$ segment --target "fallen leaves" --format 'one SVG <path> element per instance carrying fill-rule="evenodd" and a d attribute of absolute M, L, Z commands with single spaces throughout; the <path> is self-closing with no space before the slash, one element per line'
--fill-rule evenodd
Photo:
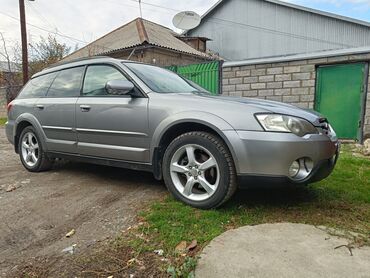
<path fill-rule="evenodd" d="M 181 241 L 180 244 L 179 242 L 175 248 L 175 252 L 181 254 L 182 256 L 186 255 L 187 252 L 194 250 L 197 246 L 197 240 L 195 239 L 191 241 L 189 245 L 188 245 L 186 241 Z"/>
<path fill-rule="evenodd" d="M 72 230 L 68 232 L 65 236 L 68 238 L 72 237 L 75 233 L 75 229 L 72 229 Z"/>
<path fill-rule="evenodd" d="M 197 246 L 197 240 L 193 239 L 195 240 L 191 240 L 193 241 L 188 245 L 186 249 L 189 251 L 190 251 L 196 248 Z"/>
<path fill-rule="evenodd" d="M 154 253 L 160 256 L 163 256 L 164 252 L 164 250 L 162 249 L 156 249 L 158 250 L 154 250 Z"/>
<path fill-rule="evenodd" d="M 74 244 L 62 250 L 63 254 L 64 253 L 74 254 L 75 253 L 77 244 Z"/>
<path fill-rule="evenodd" d="M 187 243 L 186 241 L 182 241 L 175 247 L 175 251 L 178 253 L 184 253 L 182 252 L 186 251 Z"/>
<path fill-rule="evenodd" d="M 18 188 L 14 185 L 9 185 L 6 190 L 6 192 L 11 192 L 17 189 Z"/>

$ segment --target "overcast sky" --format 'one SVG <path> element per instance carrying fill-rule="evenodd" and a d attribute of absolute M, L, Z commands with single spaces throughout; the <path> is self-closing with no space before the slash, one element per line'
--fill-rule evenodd
<path fill-rule="evenodd" d="M 137 0 L 38 0 L 32 1 L 25 0 L 26 4 L 26 11 L 28 26 L 28 38 L 30 43 L 37 41 L 42 36 L 47 37 L 48 31 L 57 33 L 60 41 L 65 42 L 71 46 L 77 44 L 81 47 L 87 43 L 124 24 L 139 16 L 139 10 Z M 202 14 L 212 6 L 218 0 L 141 0 L 145 3 L 142 5 L 143 17 L 150 20 L 169 27 L 174 28 L 172 24 L 172 18 L 178 11 L 185 10 L 192 10 L 200 14 Z M 370 21 L 370 0 L 285 0 L 293 3 L 355 18 L 367 21 Z M 0 17 L 0 32 L 2 32 L 9 45 L 20 40 L 19 23 L 19 12 L 18 1 L 14 0 L 1 0 Z"/>

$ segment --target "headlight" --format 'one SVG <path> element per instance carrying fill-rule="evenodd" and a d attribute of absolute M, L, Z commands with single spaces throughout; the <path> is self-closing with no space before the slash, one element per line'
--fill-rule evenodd
<path fill-rule="evenodd" d="M 277 132 L 286 132 L 293 133 L 301 137 L 307 134 L 317 134 L 318 132 L 316 128 L 312 124 L 306 120 L 299 118 L 291 116 L 276 114 L 257 114 L 256 117 L 259 122 L 266 131 Z"/>

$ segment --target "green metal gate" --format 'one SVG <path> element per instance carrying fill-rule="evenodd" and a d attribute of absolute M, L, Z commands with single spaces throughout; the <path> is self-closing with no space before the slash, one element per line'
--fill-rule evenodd
<path fill-rule="evenodd" d="M 365 63 L 358 63 L 357 64 L 353 64 L 326 66 L 319 67 L 317 71 L 317 83 L 315 105 L 315 109 L 327 117 L 337 133 L 338 137 L 344 139 L 361 139 L 361 115 L 364 89 L 365 71 Z"/>
<path fill-rule="evenodd" d="M 214 94 L 220 94 L 220 73 L 222 65 L 220 61 L 214 61 L 214 62 L 195 64 L 188 65 L 184 66 L 170 66 L 166 68 L 171 70 L 188 79 L 196 83 L 205 89 L 209 91 Z"/>

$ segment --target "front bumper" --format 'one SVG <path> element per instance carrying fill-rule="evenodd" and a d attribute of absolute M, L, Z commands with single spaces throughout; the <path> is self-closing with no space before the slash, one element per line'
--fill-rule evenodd
<path fill-rule="evenodd" d="M 329 175 L 334 168 L 337 160 L 340 146 L 337 140 L 331 140 L 326 134 L 313 134 L 300 137 L 290 133 L 280 133 L 252 131 L 237 131 L 238 139 L 234 138 L 232 143 L 234 158 L 238 176 L 242 183 L 250 179 L 257 180 L 270 180 L 298 183 L 308 183 L 321 180 Z M 289 168 L 293 162 L 302 158 L 308 158 L 312 163 L 312 168 L 305 177 L 298 180 L 290 177 L 289 172 Z"/>

